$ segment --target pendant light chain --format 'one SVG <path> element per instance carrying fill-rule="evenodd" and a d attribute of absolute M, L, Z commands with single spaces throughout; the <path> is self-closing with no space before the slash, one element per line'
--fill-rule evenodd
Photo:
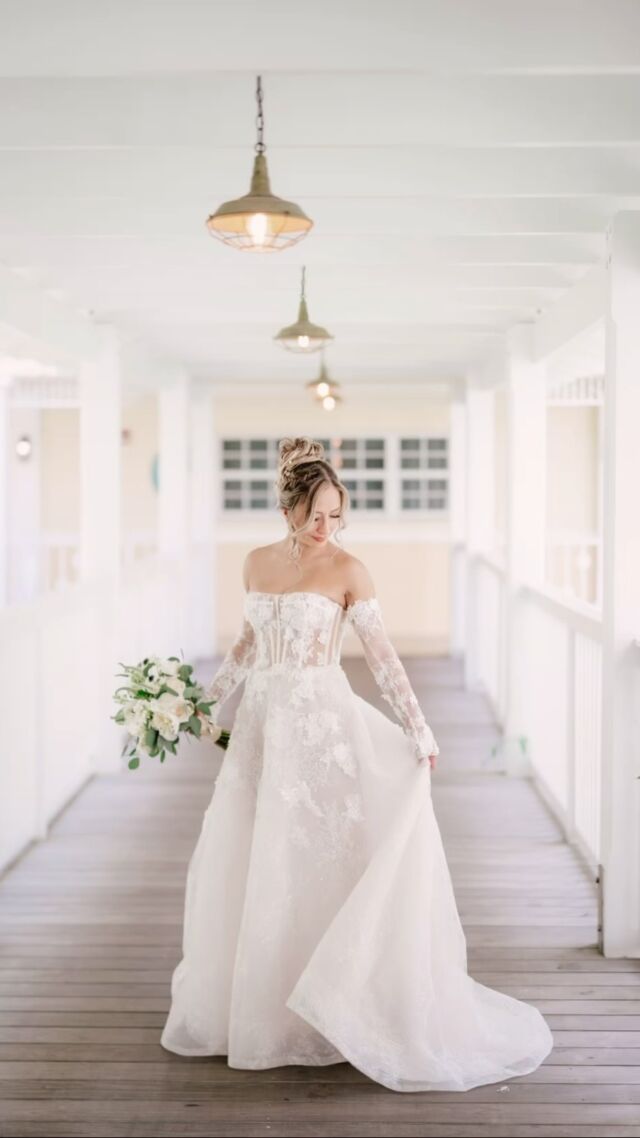
<path fill-rule="evenodd" d="M 264 118 L 262 104 L 263 97 L 262 92 L 261 77 L 259 74 L 257 77 L 256 95 L 258 106 L 258 113 L 256 119 L 256 124 L 258 135 L 258 140 L 255 147 L 256 152 L 260 155 L 264 153 L 265 147 L 263 140 L 264 124 Z"/>

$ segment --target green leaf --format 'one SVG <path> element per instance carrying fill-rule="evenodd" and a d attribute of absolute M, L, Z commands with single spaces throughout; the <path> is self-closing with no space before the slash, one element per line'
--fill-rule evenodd
<path fill-rule="evenodd" d="M 205 714 L 209 714 L 213 701 L 199 701 L 196 706 L 197 709 Z"/>
<path fill-rule="evenodd" d="M 145 742 L 146 746 L 150 749 L 155 748 L 157 743 L 159 732 L 155 729 L 151 728 L 147 728 L 145 734 Z"/>
<path fill-rule="evenodd" d="M 178 677 L 186 683 L 188 683 L 190 679 L 190 675 L 193 669 L 191 665 L 183 664 L 178 670 Z"/>
<path fill-rule="evenodd" d="M 136 769 L 139 765 L 140 761 L 138 756 L 131 758 L 128 764 L 129 769 Z"/>
<path fill-rule="evenodd" d="M 189 728 L 195 736 L 199 738 L 201 734 L 201 722 L 197 715 L 192 715 L 188 721 Z"/>

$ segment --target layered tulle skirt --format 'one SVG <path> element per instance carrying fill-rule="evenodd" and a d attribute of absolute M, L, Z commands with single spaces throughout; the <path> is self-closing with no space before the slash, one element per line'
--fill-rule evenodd
<path fill-rule="evenodd" d="M 182 956 L 172 975 L 170 1011 L 160 1038 L 164 1048 L 182 1055 L 225 1055 L 233 1068 L 257 1069 L 290 1064 L 322 1065 L 346 1061 L 393 1091 L 460 1091 L 533 1071 L 551 1051 L 554 1038 L 537 1008 L 484 985 L 467 975 L 466 943 L 431 797 L 431 769 L 426 761 L 419 764 L 401 727 L 353 691 L 341 664 L 295 669 L 280 664 L 248 673 L 233 730 L 187 871 Z"/>

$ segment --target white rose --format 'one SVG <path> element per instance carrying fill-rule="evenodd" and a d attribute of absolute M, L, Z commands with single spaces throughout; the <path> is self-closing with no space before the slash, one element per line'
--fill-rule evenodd
<path fill-rule="evenodd" d="M 165 692 L 156 699 L 150 702 L 150 708 L 152 712 L 152 719 L 151 724 L 154 729 L 158 730 L 163 737 L 171 741 L 175 740 L 178 736 L 180 725 L 188 720 L 193 713 L 193 704 L 169 692 Z"/>
<path fill-rule="evenodd" d="M 181 667 L 181 661 L 166 659 L 162 661 L 164 673 L 168 676 L 177 676 L 179 668 Z"/>
<path fill-rule="evenodd" d="M 151 721 L 151 727 L 159 732 L 162 737 L 168 741 L 174 741 L 178 738 L 179 730 L 179 722 L 172 716 L 158 710 L 153 715 Z"/>

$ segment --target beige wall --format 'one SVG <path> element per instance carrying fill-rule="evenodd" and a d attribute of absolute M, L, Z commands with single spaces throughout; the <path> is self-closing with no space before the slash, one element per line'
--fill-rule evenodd
<path fill-rule="evenodd" d="M 547 537 L 546 576 L 551 585 L 560 588 L 570 587 L 576 596 L 593 603 L 598 599 L 598 548 L 593 542 L 582 548 L 580 541 L 598 533 L 599 519 L 599 468 L 598 415 L 602 413 L 598 407 L 568 407 L 550 406 L 547 415 Z M 569 531 L 569 536 L 576 534 L 577 542 L 562 544 L 562 533 L 557 531 Z M 584 553 L 590 558 L 588 567 L 581 571 L 579 560 Z"/>
<path fill-rule="evenodd" d="M 74 534 L 79 531 L 80 521 L 80 414 L 77 408 L 47 409 L 41 412 L 41 516 L 43 530 L 48 533 L 65 531 Z"/>
<path fill-rule="evenodd" d="M 563 529 L 595 531 L 597 524 L 598 407 L 566 407 L 550 406 L 547 413 L 547 530 Z"/>
<path fill-rule="evenodd" d="M 41 415 L 42 432 L 41 443 L 41 484 L 43 528 L 48 531 L 78 531 L 80 523 L 80 412 L 76 408 L 42 410 Z M 151 480 L 151 462 L 157 447 L 157 399 L 150 395 L 123 408 L 122 426 L 131 430 L 130 441 L 122 445 L 122 516 L 124 533 L 139 530 L 156 530 L 157 496 Z"/>

